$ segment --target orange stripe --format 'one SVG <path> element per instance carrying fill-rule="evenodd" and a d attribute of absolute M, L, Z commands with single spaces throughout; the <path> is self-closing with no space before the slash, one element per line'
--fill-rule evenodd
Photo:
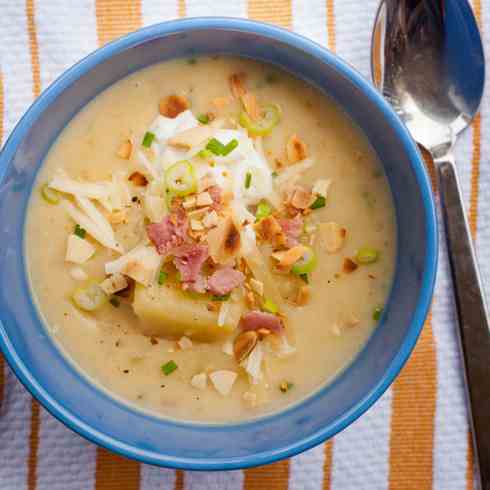
<path fill-rule="evenodd" d="M 183 490 L 184 488 L 184 472 L 181 470 L 176 470 L 175 490 Z"/>
<path fill-rule="evenodd" d="M 336 37 L 335 14 L 335 0 L 326 0 L 327 24 L 328 48 L 333 51 L 336 51 Z"/>
<path fill-rule="evenodd" d="M 96 0 L 97 32 L 99 41 L 99 45 L 103 45 L 113 40 L 139 28 L 142 24 L 141 0 Z"/>
<path fill-rule="evenodd" d="M 264 22 L 272 23 L 288 29 L 292 29 L 292 11 L 291 0 L 271 0 L 267 1 L 261 0 L 249 0 L 248 5 L 248 17 L 252 19 Z"/>
<path fill-rule="evenodd" d="M 178 0 L 178 16 L 181 17 L 185 17 L 186 15 L 186 5 L 185 0 Z"/>
<path fill-rule="evenodd" d="M 142 23 L 141 0 L 96 0 L 96 16 L 99 45 L 103 45 L 140 27 Z M 140 476 L 140 466 L 137 462 L 123 458 L 101 448 L 97 448 L 97 453 L 95 477 L 95 490 L 118 490 L 122 488 L 129 490 L 139 490 Z"/>
<path fill-rule="evenodd" d="M 34 0 L 26 0 L 25 8 L 26 12 L 32 75 L 32 88 L 34 98 L 39 97 L 41 90 L 39 52 L 35 19 L 35 9 Z M 32 397 L 31 404 L 30 435 L 29 442 L 28 471 L 27 479 L 28 490 L 35 490 L 37 485 L 37 464 L 39 441 L 40 419 L 40 407 L 36 400 Z"/>
<path fill-rule="evenodd" d="M 472 129 L 472 142 L 473 148 L 471 176 L 470 205 L 468 220 L 473 239 L 475 240 L 477 235 L 479 195 L 480 167 L 481 155 L 481 116 L 479 113 L 473 122 Z M 466 477 L 467 481 L 466 490 L 473 490 L 474 486 L 474 462 L 472 440 L 471 432 L 468 436 L 467 463 L 467 470 Z M 482 0 L 473 0 L 473 7 L 475 16 L 481 30 L 482 28 Z"/>
<path fill-rule="evenodd" d="M 248 469 L 244 471 L 244 490 L 287 490 L 289 485 L 289 460 L 284 460 L 267 466 Z M 252 19 L 275 24 L 287 29 L 292 29 L 292 9 L 291 0 L 271 0 L 267 1 L 259 0 L 248 0 L 248 17 Z"/>
<path fill-rule="evenodd" d="M 392 490 L 431 490 L 433 477 L 433 454 L 434 424 L 436 405 L 436 355 L 432 329 L 432 316 L 430 312 L 414 352 L 393 386 L 390 450 L 389 487 Z"/>
<path fill-rule="evenodd" d="M 1 149 L 3 139 L 4 123 L 4 102 L 3 79 L 1 72 L 0 74 L 0 147 Z M 3 356 L 0 353 L 0 408 L 1 410 L 2 402 L 4 397 L 5 377 L 5 369 Z"/>
<path fill-rule="evenodd" d="M 284 460 L 273 464 L 245 470 L 244 486 L 244 490 L 288 490 L 289 474 L 289 460 Z"/>
<path fill-rule="evenodd" d="M 323 475 L 323 490 L 330 490 L 331 486 L 331 478 L 333 455 L 333 439 L 324 444 L 324 452 Z"/>

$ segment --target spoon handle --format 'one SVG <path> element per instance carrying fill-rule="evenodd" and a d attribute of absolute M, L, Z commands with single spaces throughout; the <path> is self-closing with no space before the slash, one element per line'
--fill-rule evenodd
<path fill-rule="evenodd" d="M 449 257 L 459 323 L 459 333 L 464 363 L 467 393 L 469 401 L 475 460 L 480 477 L 481 490 L 490 490 L 490 331 L 485 299 L 477 263 L 453 158 L 449 156 L 436 160 L 439 173 L 439 180 L 443 217 L 445 223 Z"/>

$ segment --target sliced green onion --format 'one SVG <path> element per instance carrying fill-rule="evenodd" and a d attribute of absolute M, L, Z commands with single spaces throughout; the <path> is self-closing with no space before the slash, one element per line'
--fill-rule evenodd
<path fill-rule="evenodd" d="M 120 301 L 117 297 L 113 296 L 109 299 L 110 304 L 115 307 L 118 308 L 120 305 Z"/>
<path fill-rule="evenodd" d="M 142 144 L 142 146 L 146 148 L 150 148 L 152 143 L 155 138 L 155 134 L 151 132 L 146 132 L 143 139 Z"/>
<path fill-rule="evenodd" d="M 377 261 L 379 257 L 379 253 L 376 249 L 368 247 L 364 247 L 364 248 L 359 249 L 356 255 L 356 261 L 360 264 L 371 264 L 377 262 Z"/>
<path fill-rule="evenodd" d="M 299 277 L 307 284 L 309 284 L 309 278 L 308 274 L 304 273 L 305 274 L 300 274 Z"/>
<path fill-rule="evenodd" d="M 265 298 L 262 307 L 263 310 L 273 314 L 275 314 L 279 312 L 279 308 L 277 304 L 276 304 L 271 300 L 269 298 Z"/>
<path fill-rule="evenodd" d="M 197 63 L 197 59 L 195 58 L 189 58 L 187 61 L 187 62 L 189 65 L 193 65 Z"/>
<path fill-rule="evenodd" d="M 96 310 L 103 306 L 107 301 L 107 296 L 98 284 L 94 283 L 85 288 L 79 288 L 73 293 L 72 298 L 74 303 L 78 308 L 82 310 L 91 312 Z"/>
<path fill-rule="evenodd" d="M 57 204 L 60 202 L 61 198 L 60 193 L 54 189 L 50 188 L 48 184 L 46 184 L 42 186 L 41 190 L 41 194 L 44 200 L 49 203 L 52 204 Z"/>
<path fill-rule="evenodd" d="M 264 201 L 261 201 L 257 206 L 256 214 L 255 214 L 257 222 L 265 218 L 271 214 L 272 210 L 272 208 L 270 204 Z"/>
<path fill-rule="evenodd" d="M 180 161 L 169 167 L 165 172 L 165 180 L 167 188 L 171 196 L 177 196 L 182 197 L 190 194 L 196 192 L 197 188 L 197 180 L 194 168 L 189 161 Z"/>
<path fill-rule="evenodd" d="M 212 153 L 217 156 L 221 155 L 225 148 L 225 145 L 215 138 L 213 138 L 207 143 L 206 148 L 208 150 Z"/>
<path fill-rule="evenodd" d="M 301 258 L 292 266 L 291 271 L 295 274 L 299 276 L 310 273 L 316 268 L 317 262 L 317 258 L 315 253 L 311 247 L 305 247 L 305 252 L 302 258 Z"/>
<path fill-rule="evenodd" d="M 313 210 L 325 207 L 326 203 L 326 200 L 324 196 L 317 196 L 316 200 L 313 203 L 310 207 Z"/>
<path fill-rule="evenodd" d="M 284 381 L 279 386 L 279 388 L 282 393 L 286 393 L 287 392 L 294 387 L 294 385 L 293 383 Z"/>
<path fill-rule="evenodd" d="M 252 177 L 251 171 L 246 173 L 245 184 L 244 182 L 245 189 L 249 189 L 251 185 Z"/>
<path fill-rule="evenodd" d="M 211 298 L 212 301 L 225 301 L 229 300 L 230 296 L 230 293 L 222 295 L 213 295 Z"/>
<path fill-rule="evenodd" d="M 383 312 L 383 308 L 381 307 L 376 307 L 373 312 L 373 320 L 378 321 L 379 321 Z"/>
<path fill-rule="evenodd" d="M 273 171 L 271 174 L 273 178 L 279 177 L 277 176 L 279 175 L 277 171 Z"/>
<path fill-rule="evenodd" d="M 202 114 L 197 117 L 197 119 L 198 121 L 203 124 L 208 124 L 209 122 L 209 116 L 206 114 Z"/>
<path fill-rule="evenodd" d="M 169 361 L 161 366 L 161 369 L 165 376 L 168 376 L 178 368 L 177 364 L 172 360 Z"/>
<path fill-rule="evenodd" d="M 166 281 L 168 277 L 168 274 L 164 271 L 163 270 L 159 272 L 158 280 L 158 284 L 160 285 L 163 285 Z"/>
<path fill-rule="evenodd" d="M 281 111 L 278 105 L 269 105 L 263 108 L 263 117 L 258 120 L 252 120 L 245 110 L 239 115 L 239 122 L 242 127 L 246 128 L 251 136 L 267 136 L 279 122 L 281 118 Z"/>
<path fill-rule="evenodd" d="M 78 225 L 80 224 L 76 224 L 74 231 L 74 234 L 80 238 L 84 239 L 86 235 L 86 230 L 83 228 Z"/>
<path fill-rule="evenodd" d="M 231 153 L 234 149 L 238 147 L 238 143 L 239 144 L 237 139 L 232 139 L 228 144 L 227 143 L 221 153 L 222 156 L 226 156 Z"/>
<path fill-rule="evenodd" d="M 209 159 L 213 157 L 214 155 L 212 152 L 206 149 L 201 149 L 197 154 L 198 157 L 204 159 Z"/>

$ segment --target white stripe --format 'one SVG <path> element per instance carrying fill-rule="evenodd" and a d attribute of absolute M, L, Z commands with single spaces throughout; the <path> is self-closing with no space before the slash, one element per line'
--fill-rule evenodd
<path fill-rule="evenodd" d="M 433 317 L 432 323 L 437 352 L 437 409 L 435 417 L 434 450 L 434 490 L 453 490 L 465 488 L 465 481 L 468 429 L 464 396 L 461 360 L 457 340 L 457 328 L 447 255 L 442 228 L 440 235 L 441 240 L 439 268 L 436 286 L 436 298 L 432 307 Z"/>
<path fill-rule="evenodd" d="M 42 88 L 45 89 L 64 71 L 89 53 L 97 48 L 97 39 L 95 9 L 95 2 L 91 0 L 78 0 L 74 2 L 66 2 L 66 0 L 36 0 L 35 5 L 35 13 L 39 52 Z"/>
<path fill-rule="evenodd" d="M 371 33 L 379 0 L 364 0 L 361 2 L 358 0 L 337 0 L 335 3 L 335 16 L 337 53 L 362 73 L 366 78 L 370 78 L 370 55 Z"/>
<path fill-rule="evenodd" d="M 305 2 L 301 0 L 292 0 L 293 28 L 294 31 L 311 39 L 324 46 L 327 46 L 327 25 L 326 4 L 326 0 L 310 0 L 305 9 Z"/>
<path fill-rule="evenodd" d="M 97 47 L 95 8 L 93 0 L 81 0 L 69 3 L 62 0 L 36 0 L 35 5 L 35 14 L 40 63 L 40 77 L 43 90 L 64 71 Z M 61 489 L 86 490 L 93 488 L 95 470 L 96 450 L 94 446 L 72 432 L 43 410 L 41 410 L 37 476 L 39 490 Z"/>
<path fill-rule="evenodd" d="M 142 464 L 141 466 L 140 483 L 140 490 L 174 490 L 176 477 L 175 471 L 173 470 Z"/>
<path fill-rule="evenodd" d="M 217 15 L 222 16 L 243 17 L 247 17 L 247 4 L 246 0 L 186 0 L 186 12 L 187 16 L 206 16 Z"/>
<path fill-rule="evenodd" d="M 186 490 L 242 490 L 244 477 L 242 471 L 210 472 L 205 473 L 188 471 L 185 474 L 184 482 Z"/>
<path fill-rule="evenodd" d="M 90 490 L 94 489 L 95 461 L 95 446 L 67 428 L 44 410 L 41 410 L 40 423 L 40 443 L 38 453 L 37 480 L 37 490 Z"/>
<path fill-rule="evenodd" d="M 143 25 L 145 26 L 169 20 L 178 17 L 178 0 L 142 0 L 142 17 Z"/>
<path fill-rule="evenodd" d="M 33 87 L 25 6 L 24 2 L 3 2 L 1 7 L 0 24 L 0 61 L 4 87 L 4 107 L 5 111 L 4 120 L 4 141 L 33 99 Z M 9 368 L 5 368 L 6 372 L 3 403 L 0 409 L 0 458 L 2 462 L 0 474 L 0 488 L 11 489 L 22 489 L 26 487 L 27 475 L 27 463 L 29 452 L 29 445 L 31 402 L 31 397 L 15 377 Z"/>
<path fill-rule="evenodd" d="M 323 480 L 323 466 L 325 458 L 325 445 L 322 444 L 295 457 L 290 460 L 289 490 L 319 490 L 322 488 Z"/>
<path fill-rule="evenodd" d="M 392 393 L 390 388 L 371 409 L 353 424 L 341 433 L 336 436 L 333 446 L 332 481 L 331 490 L 356 490 L 361 489 L 383 490 L 388 488 L 391 409 Z"/>

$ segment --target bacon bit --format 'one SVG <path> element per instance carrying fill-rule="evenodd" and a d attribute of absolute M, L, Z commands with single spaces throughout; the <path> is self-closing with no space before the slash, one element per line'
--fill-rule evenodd
<path fill-rule="evenodd" d="M 286 251 L 274 252 L 271 257 L 278 261 L 277 268 L 284 270 L 289 270 L 291 266 L 301 258 L 304 254 L 306 250 L 304 246 L 298 245 Z"/>
<path fill-rule="evenodd" d="M 278 220 L 286 236 L 287 241 L 286 246 L 288 247 L 292 247 L 298 244 L 298 240 L 303 232 L 304 226 L 304 222 L 302 217 L 299 213 L 292 219 L 280 219 Z"/>
<path fill-rule="evenodd" d="M 231 75 L 229 79 L 230 87 L 232 93 L 234 97 L 238 99 L 244 96 L 246 93 L 245 83 L 246 75 L 245 73 L 237 73 Z"/>
<path fill-rule="evenodd" d="M 275 333 L 282 333 L 284 326 L 281 318 L 273 314 L 254 310 L 243 315 L 240 321 L 240 327 L 243 331 L 256 330 L 260 329 L 265 328 Z"/>
<path fill-rule="evenodd" d="M 187 218 L 184 211 L 180 208 L 177 208 L 174 214 L 168 215 L 164 217 L 161 223 L 155 223 L 147 226 L 147 233 L 152 243 L 156 246 L 157 250 L 160 255 L 166 255 L 174 248 L 183 244 L 187 237 L 188 225 Z"/>
<path fill-rule="evenodd" d="M 177 95 L 172 95 L 161 99 L 159 103 L 159 111 L 161 115 L 166 117 L 173 118 L 177 117 L 181 113 L 189 108 L 189 104 L 186 97 Z"/>
<path fill-rule="evenodd" d="M 308 209 L 313 203 L 315 199 L 314 195 L 309 191 L 303 188 L 304 187 L 297 186 L 295 189 L 291 199 L 291 204 L 294 208 L 302 210 Z"/>
<path fill-rule="evenodd" d="M 148 182 L 147 178 L 141 173 L 137 171 L 135 171 L 129 176 L 128 180 L 132 182 L 135 186 L 143 187 L 147 186 Z"/>
<path fill-rule="evenodd" d="M 305 159 L 307 155 L 306 146 L 295 133 L 289 139 L 286 146 L 287 156 L 290 163 L 292 164 L 296 163 Z"/>
<path fill-rule="evenodd" d="M 252 120 L 258 120 L 260 116 L 260 110 L 255 95 L 250 93 L 246 93 L 241 96 L 241 101 L 245 109 L 245 110 Z"/>
<path fill-rule="evenodd" d="M 358 264 L 351 259 L 349 258 L 345 258 L 343 264 L 343 271 L 346 273 L 351 273 L 355 271 L 358 267 Z"/>
<path fill-rule="evenodd" d="M 303 306 L 307 304 L 310 298 L 310 290 L 309 286 L 306 285 L 302 285 L 299 289 L 296 298 L 295 303 L 299 306 Z"/>
<path fill-rule="evenodd" d="M 123 158 L 121 159 L 129 160 L 132 152 L 132 145 L 131 140 L 127 139 L 120 145 L 116 153 L 118 157 Z"/>
<path fill-rule="evenodd" d="M 228 217 L 221 220 L 215 228 L 211 229 L 208 233 L 207 239 L 211 256 L 215 263 L 225 264 L 240 250 L 240 233 L 231 217 Z"/>
<path fill-rule="evenodd" d="M 243 284 L 245 277 L 243 273 L 230 267 L 224 267 L 213 272 L 208 279 L 208 289 L 212 294 L 219 295 L 224 295 L 229 293 L 237 287 Z"/>
<path fill-rule="evenodd" d="M 268 216 L 260 221 L 258 224 L 257 229 L 261 238 L 272 243 L 274 247 L 281 247 L 286 245 L 287 241 L 287 237 L 277 219 L 273 216 Z"/>
<path fill-rule="evenodd" d="M 209 206 L 213 204 L 213 201 L 210 195 L 207 191 L 206 191 L 197 195 L 196 204 L 197 207 Z"/>
<path fill-rule="evenodd" d="M 232 101 L 234 99 L 230 96 L 226 96 L 224 97 L 218 97 L 214 98 L 212 102 L 218 111 L 225 109 Z"/>

